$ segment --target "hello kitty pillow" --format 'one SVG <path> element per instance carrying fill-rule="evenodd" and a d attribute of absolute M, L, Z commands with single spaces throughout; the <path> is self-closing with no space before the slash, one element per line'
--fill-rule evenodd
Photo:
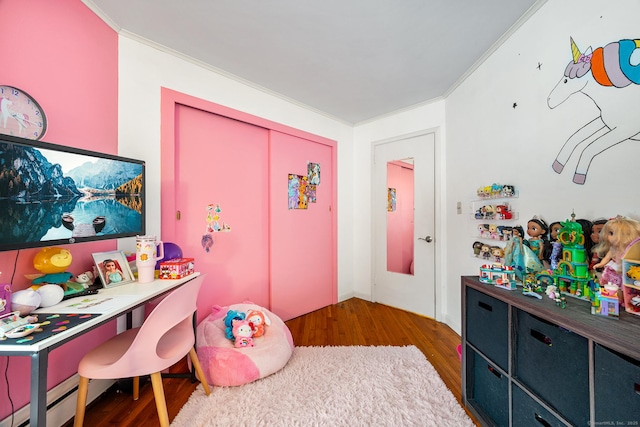
<path fill-rule="evenodd" d="M 208 384 L 219 386 L 236 386 L 245 384 L 267 376 L 283 368 L 291 357 L 294 346 L 292 337 L 288 328 L 280 318 L 268 310 L 250 302 L 235 304 L 226 307 L 214 306 L 211 314 L 198 325 L 196 333 L 196 350 Z M 225 320 L 229 320 L 227 315 L 230 310 L 238 313 L 242 313 L 244 318 L 252 323 L 254 330 L 252 337 L 253 346 L 242 346 L 236 347 L 233 339 L 228 336 Z"/>

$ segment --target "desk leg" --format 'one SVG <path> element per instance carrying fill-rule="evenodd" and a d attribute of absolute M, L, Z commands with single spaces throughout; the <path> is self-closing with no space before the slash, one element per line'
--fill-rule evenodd
<path fill-rule="evenodd" d="M 35 426 L 42 427 L 46 426 L 47 394 L 47 377 L 48 355 L 48 348 L 36 353 L 31 356 L 30 396 L 30 425 Z"/>

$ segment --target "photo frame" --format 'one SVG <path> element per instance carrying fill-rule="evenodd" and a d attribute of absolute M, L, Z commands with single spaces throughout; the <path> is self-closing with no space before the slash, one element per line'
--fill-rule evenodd
<path fill-rule="evenodd" d="M 93 253 L 92 255 L 95 265 L 103 285 L 105 288 L 109 288 L 133 282 L 134 278 L 125 255 L 123 251 L 110 251 L 108 252 Z"/>

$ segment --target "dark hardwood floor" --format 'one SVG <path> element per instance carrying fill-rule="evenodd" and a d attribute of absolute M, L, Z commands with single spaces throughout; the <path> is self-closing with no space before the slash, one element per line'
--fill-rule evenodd
<path fill-rule="evenodd" d="M 448 326 L 428 318 L 380 304 L 353 298 L 285 322 L 291 331 L 296 346 L 388 345 L 414 345 L 421 350 L 440 375 L 447 386 L 460 402 L 461 398 L 461 366 L 456 349 L 461 338 Z M 98 427 L 109 426 L 156 426 L 158 422 L 151 385 L 148 381 L 141 388 L 139 400 L 134 402 L 129 393 L 119 391 L 116 385 L 87 407 L 84 426 Z M 174 418 L 198 384 L 182 378 L 167 378 L 163 380 L 170 420 Z M 185 372 L 187 368 L 186 361 L 173 366 L 171 372 Z M 71 420 L 65 427 L 73 425 Z"/>

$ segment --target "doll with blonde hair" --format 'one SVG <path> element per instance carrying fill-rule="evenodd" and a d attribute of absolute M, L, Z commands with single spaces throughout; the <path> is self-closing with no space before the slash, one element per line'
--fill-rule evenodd
<path fill-rule="evenodd" d="M 622 216 L 618 216 L 607 221 L 600 232 L 600 242 L 593 248 L 601 258 L 600 262 L 594 265 L 594 268 L 605 267 L 600 280 L 601 285 L 609 283 L 617 284 L 618 286 L 622 286 L 622 258 L 629 244 L 634 240 L 640 236 L 640 222 Z"/>

